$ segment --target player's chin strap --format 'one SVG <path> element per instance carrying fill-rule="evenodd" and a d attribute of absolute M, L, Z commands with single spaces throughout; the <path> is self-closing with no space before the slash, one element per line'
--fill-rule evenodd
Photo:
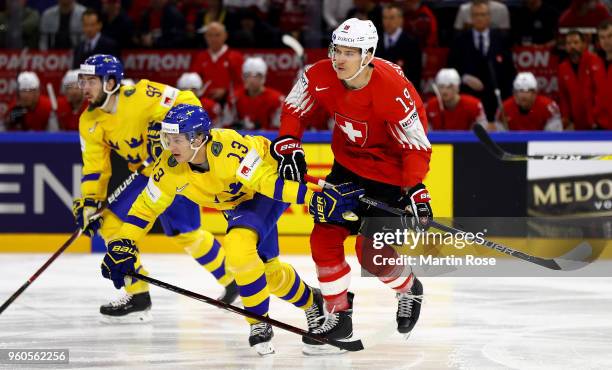
<path fill-rule="evenodd" d="M 104 102 L 100 107 L 102 109 L 106 109 L 106 107 L 109 102 L 112 95 L 119 90 L 120 86 L 120 85 L 115 79 L 116 84 L 113 90 L 107 90 L 106 87 L 108 80 L 109 79 L 105 77 L 103 80 L 103 84 L 102 88 L 104 93 L 106 93 L 106 98 Z"/>
<path fill-rule="evenodd" d="M 370 63 L 364 63 L 367 57 L 368 52 L 366 49 L 365 51 L 362 55 L 360 65 L 361 63 L 360 67 L 356 73 L 350 77 L 346 79 L 343 80 L 345 81 L 350 81 L 357 77 L 369 64 Z M 330 57 L 332 57 L 332 64 L 335 71 L 336 69 L 336 64 L 334 60 L 333 59 L 333 55 L 334 51 L 330 51 Z M 372 54 L 372 59 L 374 58 L 374 54 Z"/>
<path fill-rule="evenodd" d="M 206 136 L 205 136 L 202 142 L 199 146 L 195 147 L 191 143 L 190 148 L 195 151 L 194 152 L 192 156 L 189 160 L 188 162 L 192 162 L 195 158 L 200 149 L 207 143 L 208 139 L 208 135 Z"/>

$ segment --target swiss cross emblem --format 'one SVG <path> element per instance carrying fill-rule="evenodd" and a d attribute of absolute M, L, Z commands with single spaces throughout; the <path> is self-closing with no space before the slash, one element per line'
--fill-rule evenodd
<path fill-rule="evenodd" d="M 361 146 L 363 147 L 367 140 L 368 130 L 367 122 L 359 121 L 349 118 L 335 112 L 334 118 L 337 129 L 340 129 L 343 133 L 345 137 L 350 143 Z"/>

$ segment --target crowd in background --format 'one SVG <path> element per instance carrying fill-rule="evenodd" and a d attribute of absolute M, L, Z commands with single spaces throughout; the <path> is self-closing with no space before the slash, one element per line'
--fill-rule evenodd
<path fill-rule="evenodd" d="M 265 85 L 267 66 L 261 58 L 243 58 L 240 48 L 282 48 L 281 35 L 290 34 L 308 48 L 328 47 L 330 32 L 347 18 L 371 19 L 379 31 L 379 43 L 375 55 L 400 65 L 408 78 L 417 88 L 421 88 L 422 54 L 427 47 L 446 47 L 450 49 L 446 68 L 439 70 L 432 87 L 436 95 L 425 101 L 431 130 L 465 130 L 478 123 L 490 130 L 569 130 L 612 129 L 612 25 L 609 1 L 599 0 L 432 1 L 314 0 L 83 0 L 35 1 L 18 0 L 0 4 L 0 48 L 63 49 L 73 49 L 73 69 L 62 80 L 61 93 L 56 102 L 41 93 L 39 77 L 31 71 L 19 74 L 17 95 L 2 120 L 3 128 L 9 130 L 76 130 L 80 113 L 86 107 L 77 85 L 77 68 L 89 56 L 102 53 L 120 56 L 122 50 L 145 48 L 149 49 L 190 48 L 201 50 L 194 59 L 190 68 L 176 83 L 178 88 L 194 90 L 219 127 L 276 130 L 279 120 L 279 110 L 286 91 L 277 91 Z M 538 82 L 531 73 L 517 73 L 512 58 L 512 46 L 537 45 L 550 48 L 561 58 L 558 69 L 558 97 L 555 101 L 538 93 Z M 312 129 L 329 129 L 334 124 L 322 113 Z"/>

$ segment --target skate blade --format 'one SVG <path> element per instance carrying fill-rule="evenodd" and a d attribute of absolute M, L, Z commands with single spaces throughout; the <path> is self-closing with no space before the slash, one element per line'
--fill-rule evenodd
<path fill-rule="evenodd" d="M 347 350 L 341 349 L 337 347 L 326 344 L 316 345 L 304 344 L 302 350 L 303 355 L 312 356 L 336 355 L 342 354 L 347 352 Z"/>
<path fill-rule="evenodd" d="M 151 322 L 153 318 L 149 309 L 144 311 L 135 312 L 122 316 L 118 316 L 102 315 L 101 322 L 105 324 L 109 324 L 113 325 L 118 324 L 141 324 Z"/>
<path fill-rule="evenodd" d="M 254 345 L 253 347 L 258 354 L 263 357 L 269 356 L 270 355 L 275 354 L 275 349 L 272 343 L 270 342 L 264 342 Z"/>

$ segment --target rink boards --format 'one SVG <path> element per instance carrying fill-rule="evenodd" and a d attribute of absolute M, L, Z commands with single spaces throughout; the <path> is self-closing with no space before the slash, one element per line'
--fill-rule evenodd
<path fill-rule="evenodd" d="M 432 132 L 429 136 L 433 146 L 431 169 L 425 182 L 432 195 L 435 215 L 444 219 L 455 217 L 465 227 L 486 229 L 488 238 L 530 248 L 547 243 L 560 244 L 573 242 L 572 235 L 563 234 L 559 227 L 541 226 L 536 233 L 510 227 L 513 222 L 535 216 L 563 216 L 578 215 L 582 224 L 588 223 L 589 229 L 581 228 L 576 235 L 604 241 L 612 238 L 612 161 L 550 162 L 501 162 L 491 157 L 470 132 Z M 0 252 L 45 252 L 54 250 L 65 241 L 74 228 L 71 212 L 72 198 L 78 196 L 81 164 L 77 133 L 35 133 L 9 134 L 3 133 L 0 139 Z M 502 133 L 492 135 L 506 150 L 519 153 L 604 153 L 612 150 L 612 131 L 562 133 Z M 291 206 L 279 222 L 281 246 L 285 253 L 308 254 L 308 235 L 313 225 L 305 206 Z M 330 133 L 306 133 L 304 140 L 310 174 L 323 177 L 328 171 L 334 159 L 329 144 L 331 137 Z M 145 250 L 153 253 L 178 252 L 155 228 L 142 245 Z M 203 209 L 203 225 L 216 234 L 224 234 L 226 223 L 220 212 Z M 73 252 L 103 251 L 103 243 L 82 238 L 69 249 Z M 110 191 L 128 175 L 125 165 L 115 157 Z M 346 252 L 353 253 L 353 244 L 349 241 Z"/>

